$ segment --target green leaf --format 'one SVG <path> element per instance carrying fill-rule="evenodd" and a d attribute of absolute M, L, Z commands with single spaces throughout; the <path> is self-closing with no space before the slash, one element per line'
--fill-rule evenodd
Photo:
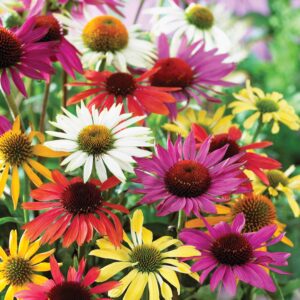
<path fill-rule="evenodd" d="M 10 222 L 15 223 L 19 223 L 21 222 L 17 219 L 12 217 L 2 217 L 4 218 L 0 218 L 0 225 L 2 225 Z"/>
<path fill-rule="evenodd" d="M 292 280 L 285 285 L 282 289 L 283 295 L 286 296 L 292 294 L 294 290 L 298 289 L 300 286 L 300 280 L 299 278 L 297 279 Z"/>

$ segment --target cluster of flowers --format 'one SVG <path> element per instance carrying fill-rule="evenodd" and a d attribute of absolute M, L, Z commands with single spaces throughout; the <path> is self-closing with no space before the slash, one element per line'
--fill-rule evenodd
<path fill-rule="evenodd" d="M 165 6 L 145 9 L 145 13 L 153 17 L 153 25 L 150 32 L 142 32 L 136 24 L 127 26 L 123 21 L 126 14 L 123 0 L 102 0 L 14 1 L 6 0 L 0 3 L 1 14 L 9 14 L 9 18 L 3 18 L 0 27 L 0 84 L 14 117 L 13 124 L 4 116 L 0 118 L 0 195 L 12 199 L 14 209 L 17 210 L 24 176 L 35 186 L 22 204 L 23 212 L 33 211 L 22 227 L 23 233 L 18 245 L 17 230 L 11 230 L 8 249 L 0 248 L 0 292 L 5 291 L 5 300 L 17 298 L 26 300 L 92 299 L 108 292 L 109 297 L 130 300 L 142 298 L 148 285 L 149 300 L 168 299 L 180 294 L 180 273 L 189 276 L 195 286 L 209 281 L 212 292 L 219 286 L 226 294 L 235 295 L 239 281 L 275 293 L 276 287 L 270 273 L 288 274 L 277 267 L 286 266 L 289 253 L 269 251 L 269 247 L 281 241 L 292 247 L 292 241 L 285 236 L 284 226 L 277 218 L 275 202 L 278 197 L 284 196 L 296 218 L 300 216 L 300 209 L 293 192 L 300 189 L 300 175 L 292 176 L 294 165 L 283 173 L 280 162 L 256 151 L 273 145 L 268 141 L 258 141 L 262 127 L 271 125 L 271 133 L 277 134 L 282 123 L 292 130 L 300 130 L 300 120 L 294 110 L 278 92 L 266 93 L 247 82 L 246 87 L 233 95 L 234 100 L 227 107 L 221 106 L 213 113 L 210 103 L 220 103 L 220 88 L 235 85 L 227 79 L 235 69 L 235 63 L 245 55 L 238 53 L 223 29 L 223 18 L 215 18 L 214 11 L 224 14 L 224 10 L 240 15 L 253 11 L 268 15 L 267 1 L 240 1 L 237 9 L 233 1 L 218 1 L 226 3 L 169 0 Z M 58 62 L 64 72 L 75 80 L 68 87 L 79 87 L 80 91 L 67 100 L 66 106 L 76 106 L 72 113 L 64 107 L 50 124 L 58 130 L 46 131 L 48 138 L 45 142 L 44 133 L 32 128 L 25 130 L 22 118 L 13 100 L 12 91 L 16 89 L 27 98 L 24 77 L 46 81 L 47 90 L 55 73 L 54 62 Z M 142 205 L 144 211 L 156 202 L 157 216 L 169 216 L 178 219 L 177 236 L 155 236 L 144 224 L 144 215 L 141 209 L 130 210 L 111 196 L 126 183 L 130 183 L 127 195 L 142 195 L 135 207 Z M 41 246 L 55 244 L 63 249 L 75 244 L 90 251 L 78 251 L 65 277 L 61 271 L 53 249 L 36 254 Z M 159 145 L 147 124 L 150 113 L 167 116 L 170 120 L 162 126 L 169 133 L 165 145 Z M 50 171 L 38 156 L 44 158 L 63 158 L 60 169 Z M 241 126 L 234 123 L 234 118 L 241 114 L 247 118 Z M 94 265 L 84 274 L 90 256 L 95 256 Z M 106 259 L 117 261 L 99 268 Z M 52 271 L 50 279 L 38 273 Z M 76 81 L 76 73 L 82 74 L 81 81 Z"/>

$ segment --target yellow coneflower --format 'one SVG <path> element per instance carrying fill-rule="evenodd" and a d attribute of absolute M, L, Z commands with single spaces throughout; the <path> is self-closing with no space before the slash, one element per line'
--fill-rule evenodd
<path fill-rule="evenodd" d="M 216 110 L 213 116 L 209 116 L 207 111 L 203 110 L 197 111 L 191 108 L 189 108 L 179 114 L 174 122 L 175 123 L 168 123 L 163 126 L 164 129 L 181 135 L 183 137 L 187 137 L 191 129 L 192 124 L 196 124 L 201 126 L 206 129 L 208 134 L 216 134 L 227 133 L 232 124 L 233 115 L 229 115 L 225 116 L 224 115 L 226 108 L 224 105 Z"/>
<path fill-rule="evenodd" d="M 250 177 L 253 179 L 253 184 L 254 188 L 257 193 L 262 193 L 267 192 L 271 196 L 276 197 L 281 194 L 285 195 L 288 201 L 288 203 L 295 217 L 300 217 L 300 208 L 298 203 L 295 198 L 294 191 L 300 191 L 300 174 L 292 177 L 289 176 L 295 171 L 295 166 L 291 165 L 286 171 L 276 170 L 271 170 L 265 173 L 270 181 L 268 186 L 257 178 Z"/>
<path fill-rule="evenodd" d="M 9 244 L 9 254 L 0 246 L 0 292 L 2 292 L 6 286 L 9 286 L 6 292 L 4 300 L 13 300 L 16 292 L 26 289 L 28 283 L 43 284 L 49 279 L 35 272 L 45 272 L 50 270 L 50 263 L 43 262 L 54 253 L 55 249 L 53 249 L 43 253 L 36 254 L 40 247 L 40 241 L 38 240 L 31 244 L 24 233 L 20 240 L 19 247 L 18 244 L 17 231 L 13 229 L 10 233 Z"/>
<path fill-rule="evenodd" d="M 266 123 L 273 122 L 272 127 L 272 134 L 278 133 L 280 128 L 278 123 L 283 123 L 292 130 L 299 130 L 300 126 L 300 120 L 295 112 L 293 107 L 288 104 L 284 99 L 282 94 L 276 92 L 268 93 L 264 93 L 261 89 L 251 86 L 250 81 L 246 81 L 246 88 L 241 90 L 240 92 L 233 95 L 237 101 L 233 101 L 229 106 L 229 107 L 233 108 L 232 113 L 235 115 L 246 111 L 250 111 L 254 112 L 244 121 L 244 127 L 248 129 L 253 127 L 253 126 L 257 120 L 261 120 L 262 123 Z"/>
<path fill-rule="evenodd" d="M 183 246 L 180 241 L 169 236 L 163 236 L 153 242 L 153 233 L 149 230 L 143 227 L 144 216 L 141 210 L 136 210 L 131 221 L 131 241 L 125 232 L 124 235 L 124 241 L 128 244 L 129 248 L 123 245 L 117 249 L 108 239 L 98 239 L 97 244 L 100 249 L 91 251 L 90 255 L 93 255 L 102 258 L 115 260 L 117 261 L 102 268 L 98 281 L 105 281 L 125 269 L 129 268 L 129 273 L 120 280 L 121 285 L 108 292 L 110 297 L 119 297 L 126 291 L 123 300 L 139 300 L 142 296 L 147 285 L 149 289 L 149 299 L 152 300 L 160 299 L 160 293 L 162 298 L 168 300 L 172 299 L 172 291 L 170 285 L 174 286 L 177 290 L 178 295 L 180 292 L 180 284 L 176 272 L 184 273 L 188 274 L 197 280 L 199 278 L 197 274 L 191 273 L 189 265 L 178 260 L 178 258 L 183 258 L 197 256 L 200 254 L 193 246 Z M 168 249 L 172 246 L 172 250 Z"/>
<path fill-rule="evenodd" d="M 217 212 L 217 216 L 208 216 L 206 219 L 209 224 L 214 225 L 222 221 L 229 222 L 233 221 L 239 213 L 243 213 L 245 218 L 244 232 L 255 232 L 266 226 L 274 224 L 277 225 L 277 229 L 274 235 L 275 237 L 280 235 L 284 230 L 285 224 L 280 223 L 277 219 L 276 209 L 274 205 L 271 200 L 267 197 L 263 195 L 255 194 L 249 194 L 228 202 L 227 205 L 216 205 Z M 201 219 L 194 219 L 186 222 L 186 228 L 205 227 L 205 225 Z M 292 247 L 293 247 L 292 241 L 285 236 L 282 238 L 282 242 Z"/>
<path fill-rule="evenodd" d="M 57 152 L 53 151 L 41 144 L 33 144 L 33 138 L 36 137 L 41 143 L 44 142 L 44 137 L 42 133 L 36 131 L 32 131 L 28 134 L 21 131 L 20 124 L 20 118 L 18 116 L 13 125 L 12 129 L 7 131 L 0 136 L 0 169 L 3 168 L 3 172 L 0 176 L 0 196 L 2 195 L 7 181 L 10 169 L 12 170 L 11 189 L 11 194 L 15 210 L 17 206 L 20 191 L 19 168 L 23 168 L 24 171 L 29 178 L 36 186 L 40 186 L 42 182 L 38 175 L 33 171 L 35 170 L 48 179 L 52 181 L 51 173 L 47 168 L 37 161 L 33 159 L 35 156 L 48 157 L 60 157 L 66 154 L 65 152 Z"/>

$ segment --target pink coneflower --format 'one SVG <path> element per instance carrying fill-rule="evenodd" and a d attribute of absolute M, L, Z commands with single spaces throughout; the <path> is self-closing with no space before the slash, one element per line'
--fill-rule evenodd
<path fill-rule="evenodd" d="M 176 101 L 168 92 L 175 90 L 178 88 L 156 87 L 152 86 L 147 82 L 150 76 L 156 73 L 158 69 L 153 69 L 146 72 L 136 79 L 130 73 L 118 72 L 113 73 L 108 71 L 101 72 L 91 71 L 87 71 L 85 74 L 86 79 L 90 82 L 75 82 L 68 85 L 74 86 L 87 86 L 91 88 L 77 94 L 68 100 L 67 104 L 69 105 L 74 104 L 92 95 L 94 96 L 87 106 L 90 108 L 94 105 L 101 110 L 105 107 L 110 108 L 112 104 L 126 102 L 126 106 L 131 113 L 138 116 L 153 113 L 165 115 L 169 115 L 169 110 L 165 103 L 172 103 Z"/>
<path fill-rule="evenodd" d="M 162 34 L 158 40 L 158 60 L 153 68 L 161 68 L 150 77 L 150 81 L 153 86 L 164 87 L 179 87 L 183 90 L 173 92 L 174 96 L 179 102 L 194 99 L 201 105 L 203 99 L 216 102 L 220 102 L 220 100 L 208 94 L 208 91 L 213 91 L 211 86 L 231 86 L 232 84 L 222 79 L 235 69 L 235 64 L 231 63 L 225 63 L 224 60 L 229 56 L 226 54 L 216 54 L 217 49 L 205 51 L 205 45 L 203 41 L 198 42 L 188 45 L 186 37 L 182 38 L 181 43 L 176 53 L 171 53 L 169 43 L 166 35 Z M 172 110 L 174 116 L 176 113 L 176 106 L 172 104 Z"/>
<path fill-rule="evenodd" d="M 253 150 L 258 149 L 263 149 L 272 145 L 273 143 L 269 141 L 265 141 L 257 142 L 242 146 L 238 145 L 242 136 L 242 132 L 237 128 L 233 126 L 229 129 L 228 133 L 213 135 L 209 151 L 212 152 L 218 149 L 221 149 L 225 145 L 229 145 L 223 159 L 229 158 L 241 153 L 242 154 L 240 157 L 239 162 L 243 163 L 245 169 L 252 171 L 255 174 L 265 183 L 268 185 L 269 181 L 264 171 L 265 170 L 270 170 L 277 169 L 281 167 L 281 163 L 276 160 L 260 154 L 253 152 Z M 208 134 L 204 128 L 196 124 L 192 125 L 195 135 L 196 141 L 202 143 L 208 138 Z"/>
<path fill-rule="evenodd" d="M 47 78 L 48 74 L 54 73 L 54 70 L 51 65 L 51 61 L 49 57 L 51 56 L 53 52 L 51 48 L 54 44 L 50 42 L 44 43 L 36 43 L 40 40 L 47 34 L 48 29 L 44 27 L 42 28 L 35 28 L 35 18 L 31 17 L 19 28 L 15 30 L 11 30 L 4 28 L 0 23 L 0 39 L 1 43 L 0 52 L 0 59 L 1 87 L 6 94 L 10 94 L 11 88 L 11 79 L 20 92 L 27 98 L 27 95 L 24 84 L 21 78 L 22 76 L 26 76 L 30 78 L 39 80 Z"/>
<path fill-rule="evenodd" d="M 83 73 L 83 70 L 81 62 L 78 56 L 80 52 L 69 42 L 68 42 L 64 36 L 63 28 L 59 21 L 51 14 L 47 15 L 41 15 L 44 3 L 43 5 L 33 6 L 31 14 L 35 14 L 35 28 L 48 28 L 48 33 L 38 42 L 55 42 L 55 46 L 53 47 L 54 53 L 50 58 L 54 61 L 59 61 L 65 71 L 71 76 L 75 79 L 75 75 L 74 71 L 77 71 L 79 73 Z"/>
<path fill-rule="evenodd" d="M 102 271 L 96 267 L 91 268 L 84 276 L 84 272 L 86 265 L 86 260 L 82 259 L 79 264 L 77 271 L 74 267 L 69 267 L 67 278 L 63 275 L 59 269 L 59 266 L 54 257 L 50 257 L 50 261 L 52 278 L 42 285 L 30 283 L 27 285 L 27 289 L 19 292 L 15 295 L 20 299 L 27 300 L 46 300 L 77 299 L 86 300 L 95 299 L 91 297 L 97 297 L 98 300 L 107 300 L 107 298 L 99 298 L 99 295 L 107 292 L 119 285 L 119 281 L 110 281 L 91 287 L 97 279 Z"/>
<path fill-rule="evenodd" d="M 222 197 L 227 194 L 244 192 L 245 188 L 242 186 L 245 180 L 238 177 L 241 175 L 240 168 L 242 164 L 237 162 L 241 155 L 234 156 L 225 160 L 223 158 L 228 148 L 227 145 L 211 153 L 209 151 L 211 140 L 209 137 L 197 151 L 193 133 L 191 133 L 182 144 L 180 136 L 174 144 L 169 140 L 167 150 L 158 145 L 156 149 L 157 154 L 149 159 L 137 159 L 138 167 L 136 168 L 137 182 L 142 184 L 143 188 L 135 190 L 139 193 L 145 194 L 140 202 L 150 204 L 160 200 L 160 204 L 157 207 L 158 211 L 158 215 L 166 215 L 183 209 L 188 216 L 192 212 L 199 217 L 201 211 L 212 213 L 217 212 L 214 203 L 228 201 Z"/>
<path fill-rule="evenodd" d="M 1 135 L 7 131 L 11 130 L 12 129 L 12 125 L 10 121 L 4 116 L 0 116 L 0 135 Z"/>
<path fill-rule="evenodd" d="M 51 244 L 62 237 L 64 247 L 69 247 L 75 240 L 79 246 L 92 240 L 94 229 L 101 235 L 107 235 L 110 240 L 115 246 L 119 246 L 123 235 L 123 229 L 118 217 L 109 209 L 115 209 L 124 213 L 128 213 L 127 209 L 121 205 L 111 203 L 104 201 L 101 193 L 117 185 L 120 182 L 114 177 L 110 178 L 102 184 L 99 180 L 94 179 L 84 183 L 80 177 L 76 177 L 68 181 L 59 171 L 53 171 L 52 176 L 55 183 L 46 183 L 31 192 L 32 198 L 40 202 L 29 202 L 23 204 L 24 209 L 33 210 L 40 210 L 47 209 L 47 211 L 41 214 L 33 220 L 23 226 L 27 231 L 27 235 L 30 240 L 34 240 L 42 235 L 41 242 Z"/>
<path fill-rule="evenodd" d="M 272 238 L 278 226 L 274 225 L 266 226 L 256 232 L 250 233 L 242 233 L 245 223 L 244 215 L 242 213 L 236 216 L 236 217 L 231 225 L 221 222 L 212 227 L 206 222 L 208 231 L 207 233 L 194 229 L 183 229 L 179 236 L 186 244 L 195 246 L 202 253 L 191 268 L 193 272 L 201 271 L 200 282 L 202 284 L 211 272 L 210 287 L 213 292 L 220 283 L 230 295 L 236 295 L 237 279 L 256 287 L 272 292 L 276 292 L 276 287 L 269 274 L 269 270 L 282 274 L 288 274 L 274 267 L 275 266 L 286 266 L 289 253 L 281 252 L 270 252 L 262 248 L 270 246 L 280 241 L 285 234 L 282 234 L 276 238 Z"/>
<path fill-rule="evenodd" d="M 122 16 L 123 16 L 122 12 L 118 9 L 124 6 L 123 1 L 124 0 L 58 0 L 59 5 L 60 4 L 65 4 L 72 3 L 72 12 L 76 14 L 82 14 L 84 8 L 88 6 L 93 6 L 97 8 L 103 14 L 107 14 L 107 9 L 110 9 L 116 13 Z"/>

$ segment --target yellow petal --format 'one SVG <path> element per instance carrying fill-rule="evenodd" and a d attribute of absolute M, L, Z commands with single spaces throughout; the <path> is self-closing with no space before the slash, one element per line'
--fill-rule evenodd
<path fill-rule="evenodd" d="M 113 263 L 108 265 L 102 268 L 98 278 L 97 277 L 97 282 L 103 282 L 109 279 L 126 268 L 127 268 L 133 265 L 132 264 L 131 262 L 115 262 Z"/>
<path fill-rule="evenodd" d="M 204 227 L 206 226 L 203 221 L 204 220 L 198 219 L 193 219 L 191 220 L 190 220 L 185 223 L 185 227 L 187 228 L 191 228 Z M 211 225 L 214 225 L 222 221 L 226 221 L 229 220 L 230 217 L 228 216 L 216 216 L 212 217 L 206 217 L 206 221 Z"/>
<path fill-rule="evenodd" d="M 200 254 L 200 252 L 193 246 L 182 246 L 178 248 L 177 249 L 162 253 L 162 256 L 165 257 L 186 257 L 199 256 Z"/>
<path fill-rule="evenodd" d="M 32 258 L 30 260 L 31 264 L 34 265 L 39 263 L 43 261 L 47 258 L 51 256 L 55 251 L 55 249 L 52 249 L 46 252 L 40 253 L 36 255 Z"/>
<path fill-rule="evenodd" d="M 4 170 L 3 169 L 2 175 L 0 181 L 0 198 L 2 195 L 7 181 L 9 169 L 10 165 L 8 164 L 6 164 Z"/>
<path fill-rule="evenodd" d="M 19 256 L 24 257 L 28 249 L 29 244 L 29 240 L 26 236 L 24 232 L 21 238 L 19 243 L 18 254 Z"/>
<path fill-rule="evenodd" d="M 130 256 L 125 251 L 117 249 L 113 251 L 109 250 L 101 250 L 96 249 L 98 250 L 92 250 L 90 253 L 90 255 L 96 256 L 102 258 L 110 259 L 114 260 L 127 262 L 130 261 Z"/>
<path fill-rule="evenodd" d="M 31 168 L 27 163 L 23 163 L 23 168 L 25 172 L 29 178 L 33 183 L 34 184 L 38 187 L 43 184 L 41 180 L 37 175 Z"/>
<path fill-rule="evenodd" d="M 18 202 L 18 200 L 20 192 L 20 182 L 19 178 L 18 167 L 17 166 L 13 166 L 12 173 L 11 194 L 12 198 L 14 207 L 14 210 L 16 210 Z"/>
<path fill-rule="evenodd" d="M 42 285 L 43 284 L 47 281 L 50 280 L 44 276 L 36 274 L 33 274 L 31 277 L 31 281 L 36 284 L 38 285 Z"/>
<path fill-rule="evenodd" d="M 153 240 L 153 235 L 152 231 L 148 230 L 147 228 L 143 227 L 142 231 L 142 235 L 143 243 L 146 244 L 151 244 Z"/>
<path fill-rule="evenodd" d="M 37 137 L 40 143 L 44 143 L 45 139 L 44 134 L 40 133 L 42 132 L 36 131 L 31 131 L 28 136 L 29 140 L 32 141 L 34 137 Z"/>
<path fill-rule="evenodd" d="M 255 113 L 245 120 L 244 123 L 243 122 L 245 128 L 248 129 L 252 127 L 259 117 L 260 116 L 260 112 L 257 112 Z"/>
<path fill-rule="evenodd" d="M 20 131 L 20 116 L 18 115 L 14 121 L 12 129 L 14 131 Z"/>
<path fill-rule="evenodd" d="M 153 246 L 159 249 L 160 250 L 166 249 L 168 247 L 172 245 L 179 245 L 183 244 L 178 240 L 173 238 L 174 237 L 168 236 L 162 236 L 153 242 Z"/>
<path fill-rule="evenodd" d="M 8 284 L 5 279 L 1 279 L 0 282 L 0 292 L 4 291 L 3 290 L 7 285 Z"/>
<path fill-rule="evenodd" d="M 15 230 L 11 230 L 9 240 L 9 245 L 10 255 L 12 256 L 16 256 L 17 254 L 17 231 Z"/>
<path fill-rule="evenodd" d="M 293 212 L 295 217 L 299 217 L 300 215 L 300 210 L 299 205 L 295 199 L 292 191 L 288 188 L 284 188 L 283 191 L 285 194 L 287 198 L 289 205 Z"/>
<path fill-rule="evenodd" d="M 175 272 L 172 270 L 165 267 L 166 268 L 161 268 L 160 267 L 159 272 L 165 280 L 166 280 L 176 288 L 177 290 L 178 296 L 180 293 L 180 284 L 177 276 Z"/>
<path fill-rule="evenodd" d="M 14 295 L 16 291 L 15 292 L 15 287 L 12 285 L 10 285 L 9 288 L 8 288 L 4 298 L 4 300 L 12 300 L 14 299 Z"/>
<path fill-rule="evenodd" d="M 32 266 L 32 270 L 38 272 L 43 272 L 51 270 L 50 263 L 44 263 L 46 262 L 42 263 Z"/>
<path fill-rule="evenodd" d="M 33 154 L 38 156 L 45 157 L 53 158 L 57 157 L 68 156 L 69 154 L 68 152 L 56 151 L 54 151 L 49 148 L 43 145 L 39 144 L 34 146 L 33 147 Z"/>
<path fill-rule="evenodd" d="M 38 172 L 46 178 L 51 181 L 53 181 L 51 173 L 51 171 L 47 168 L 38 162 L 34 160 L 30 159 L 28 161 L 31 166 Z"/>
<path fill-rule="evenodd" d="M 144 220 L 143 212 L 139 209 L 134 212 L 133 217 L 131 221 L 131 226 L 132 230 L 138 234 L 140 234 L 141 233 Z"/>
<path fill-rule="evenodd" d="M 148 274 L 146 273 L 138 273 L 134 280 L 131 283 L 123 298 L 123 300 L 130 300 L 134 299 L 136 300 L 140 300 L 143 295 L 146 285 L 148 281 Z"/>
<path fill-rule="evenodd" d="M 166 124 L 162 126 L 165 130 L 179 134 L 183 137 L 186 137 L 188 135 L 188 131 L 183 128 L 181 128 L 178 126 L 174 124 L 168 124 L 170 123 Z"/>
<path fill-rule="evenodd" d="M 156 277 L 155 276 L 153 273 L 149 273 L 148 280 L 149 296 L 149 300 L 158 300 L 159 298 L 159 289 Z"/>
<path fill-rule="evenodd" d="M 7 258 L 7 254 L 6 253 L 0 245 L 0 257 L 2 261 L 6 260 Z"/>
<path fill-rule="evenodd" d="M 108 292 L 109 297 L 115 298 L 121 296 L 127 288 L 130 283 L 134 280 L 138 273 L 139 272 L 135 269 L 134 269 L 131 271 L 124 277 L 120 280 L 120 285 L 117 287 L 113 289 Z"/>
<path fill-rule="evenodd" d="M 163 298 L 166 300 L 172 300 L 173 296 L 173 294 L 171 288 L 166 282 L 162 282 L 161 286 L 161 290 Z"/>
<path fill-rule="evenodd" d="M 29 259 L 37 252 L 41 245 L 40 243 L 40 239 L 31 244 L 30 245 L 26 254 L 25 255 L 25 259 Z"/>

